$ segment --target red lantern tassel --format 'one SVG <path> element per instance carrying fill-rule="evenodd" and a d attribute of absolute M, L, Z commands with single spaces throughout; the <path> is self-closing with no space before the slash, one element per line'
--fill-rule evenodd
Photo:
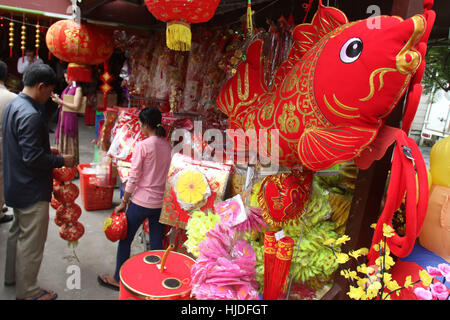
<path fill-rule="evenodd" d="M 263 299 L 272 300 L 277 300 L 286 288 L 286 281 L 288 276 L 292 258 L 293 252 L 294 240 L 289 237 L 284 237 L 278 241 L 277 246 L 277 251 L 272 270 L 273 273 L 270 285 L 264 292 L 265 298 Z"/>
<path fill-rule="evenodd" d="M 85 82 L 89 83 L 91 82 L 92 74 L 92 70 L 89 66 L 85 65 L 80 65 L 73 63 L 69 63 L 67 70 L 67 74 L 68 78 L 72 81 L 81 82 Z"/>
<path fill-rule="evenodd" d="M 13 52 L 12 51 L 12 47 L 10 47 L 10 58 L 12 58 Z"/>
<path fill-rule="evenodd" d="M 269 289 L 273 280 L 273 269 L 274 261 L 276 256 L 277 248 L 277 242 L 275 236 L 275 232 L 271 231 L 265 233 L 264 242 L 264 285 L 263 300 L 267 300 L 266 294 L 269 292 L 268 287 Z"/>

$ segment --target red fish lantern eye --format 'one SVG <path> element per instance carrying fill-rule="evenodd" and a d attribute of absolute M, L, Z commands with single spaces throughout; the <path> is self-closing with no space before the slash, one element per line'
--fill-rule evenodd
<path fill-rule="evenodd" d="M 83 24 L 79 24 L 72 20 L 60 20 L 49 27 L 46 36 L 46 43 L 49 50 L 52 54 L 61 60 L 69 63 L 67 70 L 67 75 L 71 81 L 91 82 L 92 71 L 90 66 L 101 64 L 110 58 L 114 50 L 113 41 L 111 35 L 103 30 L 91 25 Z"/>
<path fill-rule="evenodd" d="M 166 34 L 166 42 L 169 49 L 180 51 L 190 51 L 191 38 L 190 23 L 200 23 L 208 21 L 212 18 L 218 5 L 221 0 L 173 0 L 169 1 L 155 0 L 145 0 L 146 6 L 156 19 L 163 21 L 167 23 Z"/>

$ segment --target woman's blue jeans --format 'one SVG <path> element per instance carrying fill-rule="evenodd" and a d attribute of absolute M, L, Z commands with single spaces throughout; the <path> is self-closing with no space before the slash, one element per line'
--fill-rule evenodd
<path fill-rule="evenodd" d="M 161 208 L 155 209 L 150 209 L 137 205 L 130 201 L 130 204 L 126 213 L 127 217 L 127 238 L 119 241 L 116 262 L 116 267 L 114 277 L 116 281 L 119 281 L 119 275 L 120 269 L 123 264 L 130 256 L 131 245 L 139 227 L 143 224 L 144 220 L 148 218 L 149 226 L 150 250 L 162 250 L 163 226 L 159 221 L 161 212 Z"/>

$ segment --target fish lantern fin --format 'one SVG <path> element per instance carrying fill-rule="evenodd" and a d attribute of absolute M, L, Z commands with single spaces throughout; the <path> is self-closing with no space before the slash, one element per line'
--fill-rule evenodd
<path fill-rule="evenodd" d="M 339 27 L 348 23 L 349 21 L 343 12 L 333 7 L 327 7 L 320 3 L 319 8 L 313 18 L 311 23 L 297 25 L 293 30 L 292 34 L 293 38 L 293 44 L 290 50 L 287 58 L 279 67 L 275 75 L 274 84 L 272 88 L 277 88 L 277 84 L 281 83 L 288 72 L 292 69 L 295 64 L 299 62 L 303 55 L 309 50 L 324 36 Z"/>
<path fill-rule="evenodd" d="M 264 71 L 261 56 L 262 52 L 263 42 L 260 38 L 252 42 L 247 49 L 246 58 L 238 67 L 235 75 L 230 79 L 225 84 L 222 88 L 216 101 L 218 108 L 232 119 L 237 114 L 250 105 L 254 103 L 259 96 L 267 91 L 267 87 L 264 78 Z"/>
<path fill-rule="evenodd" d="M 352 160 L 359 155 L 359 152 L 365 148 L 375 139 L 377 131 L 376 129 L 358 127 L 336 126 L 337 127 L 322 128 L 310 127 L 306 128 L 301 136 L 297 146 L 298 157 L 303 164 L 309 169 L 315 171 L 323 170 L 329 168 L 338 163 L 342 163 Z"/>

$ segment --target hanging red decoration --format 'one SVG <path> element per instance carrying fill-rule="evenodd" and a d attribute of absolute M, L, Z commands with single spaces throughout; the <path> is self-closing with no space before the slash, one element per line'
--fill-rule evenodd
<path fill-rule="evenodd" d="M 46 37 L 46 43 L 49 50 L 52 54 L 61 60 L 69 63 L 67 70 L 67 75 L 72 81 L 91 82 L 92 71 L 90 66 L 100 64 L 104 62 L 110 58 L 114 50 L 112 36 L 103 30 L 93 26 L 85 24 L 79 24 L 72 20 L 60 20 L 52 25 L 47 32 Z"/>
<path fill-rule="evenodd" d="M 11 58 L 13 54 L 14 38 L 14 22 L 11 21 L 9 24 L 9 40 L 10 54 L 10 58 Z"/>
<path fill-rule="evenodd" d="M 68 223 L 73 222 L 78 220 L 81 215 L 82 211 L 80 207 L 80 206 L 75 203 L 70 203 L 66 204 L 62 204 L 57 208 L 56 213 L 56 218 L 63 223 Z"/>
<path fill-rule="evenodd" d="M 166 42 L 169 49 L 180 51 L 190 51 L 191 39 L 190 23 L 200 23 L 208 21 L 212 18 L 218 5 L 221 0 L 174 0 L 170 1 L 150 0 L 144 0 L 149 11 L 153 14 L 156 19 L 163 21 L 167 23 L 166 36 Z"/>

